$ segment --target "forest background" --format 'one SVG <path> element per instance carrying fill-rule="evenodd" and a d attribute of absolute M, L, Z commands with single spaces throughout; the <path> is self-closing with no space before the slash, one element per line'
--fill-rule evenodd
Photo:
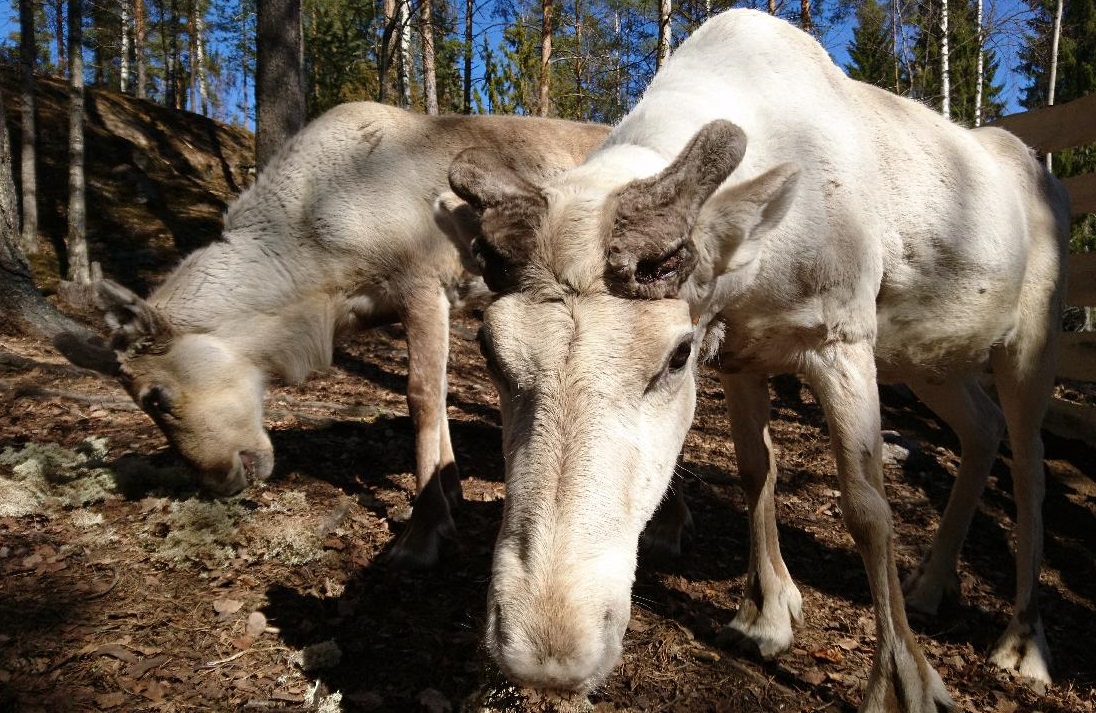
<path fill-rule="evenodd" d="M 33 23 L 33 74 L 72 78 L 75 66 L 85 86 L 110 88 L 178 110 L 194 112 L 251 130 L 256 125 L 256 47 L 262 47 L 261 9 L 270 16 L 299 18 L 299 36 L 277 51 L 299 52 L 305 117 L 312 118 L 341 102 L 371 99 L 430 113 L 491 113 L 548 115 L 571 119 L 616 122 L 636 103 L 662 60 L 707 17 L 733 6 L 750 6 L 782 17 L 815 35 L 850 75 L 925 103 L 964 125 L 976 126 L 1007 113 L 1068 101 L 1096 90 L 1096 0 L 753 0 L 743 3 L 711 0 L 230 0 L 10 0 L 0 17 L 0 63 L 17 67 L 31 52 L 21 29 Z M 1054 160 L 1055 173 L 1063 177 L 1091 171 L 1096 163 L 1096 149 L 1091 146 L 1064 152 Z M 1076 223 L 1074 249 L 1096 248 L 1096 222 L 1089 215 Z"/>

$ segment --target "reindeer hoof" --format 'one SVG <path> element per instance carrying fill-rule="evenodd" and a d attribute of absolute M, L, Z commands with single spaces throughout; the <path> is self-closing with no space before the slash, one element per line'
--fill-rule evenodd
<path fill-rule="evenodd" d="M 920 650 L 911 650 L 902 641 L 889 650 L 879 655 L 869 680 L 863 703 L 859 709 L 859 713 L 945 713 L 959 710 L 952 700 L 937 671 L 928 664 Z"/>
<path fill-rule="evenodd" d="M 725 632 L 726 637 L 739 648 L 757 652 L 763 658 L 771 658 L 791 647 L 794 636 L 792 622 L 801 620 L 802 613 L 802 599 L 799 591 L 791 581 L 787 580 L 780 588 L 766 596 L 764 606 L 759 609 L 751 598 L 745 598 L 737 614 Z M 753 644 L 748 646 L 747 641 Z"/>
<path fill-rule="evenodd" d="M 1050 656 L 1043 629 L 1041 619 L 1037 618 L 1033 624 L 1028 624 L 1014 618 L 1005 632 L 997 642 L 989 658 L 990 662 L 997 666 L 1023 678 L 1043 684 L 1051 683 L 1050 670 Z"/>
<path fill-rule="evenodd" d="M 381 560 L 385 565 L 405 569 L 429 569 L 439 564 L 442 546 L 447 543 L 456 543 L 456 528 L 451 518 L 444 522 L 425 524 L 422 517 L 416 519 L 414 509 L 406 528 L 398 535 L 384 554 Z"/>
<path fill-rule="evenodd" d="M 943 576 L 930 576 L 928 569 L 924 563 L 904 580 L 903 588 L 906 610 L 930 617 L 936 616 L 943 602 L 959 603 L 961 590 L 958 576 L 952 569 Z"/>

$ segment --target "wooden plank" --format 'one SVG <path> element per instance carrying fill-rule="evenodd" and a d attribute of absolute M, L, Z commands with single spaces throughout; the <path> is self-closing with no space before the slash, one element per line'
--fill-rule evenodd
<path fill-rule="evenodd" d="M 1059 399 L 1052 399 L 1043 424 L 1044 429 L 1058 436 L 1085 441 L 1091 444 L 1096 444 L 1096 407 L 1067 402 Z"/>
<path fill-rule="evenodd" d="M 1092 117 L 1096 116 L 1096 92 L 1069 102 L 1002 117 L 990 124 L 1008 130 L 1042 153 L 1088 144 L 1096 141 L 1096 124 Z"/>
<path fill-rule="evenodd" d="M 1096 333 L 1089 332 L 1065 333 L 1061 335 L 1059 360 L 1057 376 L 1078 381 L 1096 382 Z"/>
<path fill-rule="evenodd" d="M 1096 213 L 1096 174 L 1085 174 L 1068 178 L 1062 180 L 1070 195 L 1072 204 L 1072 212 L 1074 216 L 1086 213 Z"/>
<path fill-rule="evenodd" d="M 1068 285 L 1066 297 L 1066 304 L 1073 306 L 1096 306 L 1096 253 L 1083 253 L 1070 255 L 1068 261 Z"/>

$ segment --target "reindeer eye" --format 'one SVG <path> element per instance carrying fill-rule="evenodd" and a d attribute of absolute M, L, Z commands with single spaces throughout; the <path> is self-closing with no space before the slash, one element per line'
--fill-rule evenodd
<path fill-rule="evenodd" d="M 692 352 L 692 341 L 690 337 L 689 339 L 681 342 L 677 347 L 671 356 L 668 365 L 669 370 L 676 372 L 679 371 L 687 365 Z"/>
<path fill-rule="evenodd" d="M 151 415 L 170 415 L 172 410 L 172 402 L 170 397 L 166 390 L 159 386 L 152 386 L 141 395 L 140 402 L 141 408 Z"/>

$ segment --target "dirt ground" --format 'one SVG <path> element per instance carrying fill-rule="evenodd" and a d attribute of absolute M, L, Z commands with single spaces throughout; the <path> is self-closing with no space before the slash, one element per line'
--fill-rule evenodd
<path fill-rule="evenodd" d="M 365 333 L 339 346 L 335 367 L 297 387 L 273 389 L 267 409 L 278 462 L 272 480 L 229 501 L 204 501 L 152 422 L 110 380 L 69 366 L 47 346 L 25 338 L 0 336 L 0 711 L 425 711 L 522 710 L 517 693 L 505 687 L 480 646 L 491 551 L 504 497 L 498 419 L 493 392 L 474 343 L 475 319 L 462 315 L 454 327 L 449 414 L 467 499 L 456 517 L 461 536 L 434 571 L 399 571 L 379 561 L 405 517 L 413 487 L 412 434 L 404 400 L 406 353 L 398 326 Z M 874 647 L 866 577 L 841 519 L 821 414 L 805 388 L 774 391 L 774 434 L 782 470 L 777 503 L 785 557 L 803 592 L 805 616 L 792 651 L 766 663 L 735 651 L 721 633 L 740 602 L 747 550 L 744 509 L 715 377 L 704 371 L 696 422 L 687 442 L 684 489 L 698 526 L 686 554 L 674 561 L 641 562 L 622 665 L 591 699 L 598 711 L 855 711 Z M 1037 691 L 992 668 L 983 658 L 1009 619 L 1014 574 L 1010 546 L 1012 511 L 1007 448 L 1003 450 L 964 550 L 961 571 L 964 598 L 936 620 L 914 622 L 920 640 L 964 711 L 1065 713 L 1096 710 L 1096 453 L 1074 442 L 1049 441 L 1046 564 L 1042 577 L 1042 606 L 1055 667 L 1055 684 Z M 938 520 L 958 461 L 956 440 L 919 407 L 886 390 L 883 422 L 899 463 L 887 468 L 900 568 L 909 572 Z"/>

